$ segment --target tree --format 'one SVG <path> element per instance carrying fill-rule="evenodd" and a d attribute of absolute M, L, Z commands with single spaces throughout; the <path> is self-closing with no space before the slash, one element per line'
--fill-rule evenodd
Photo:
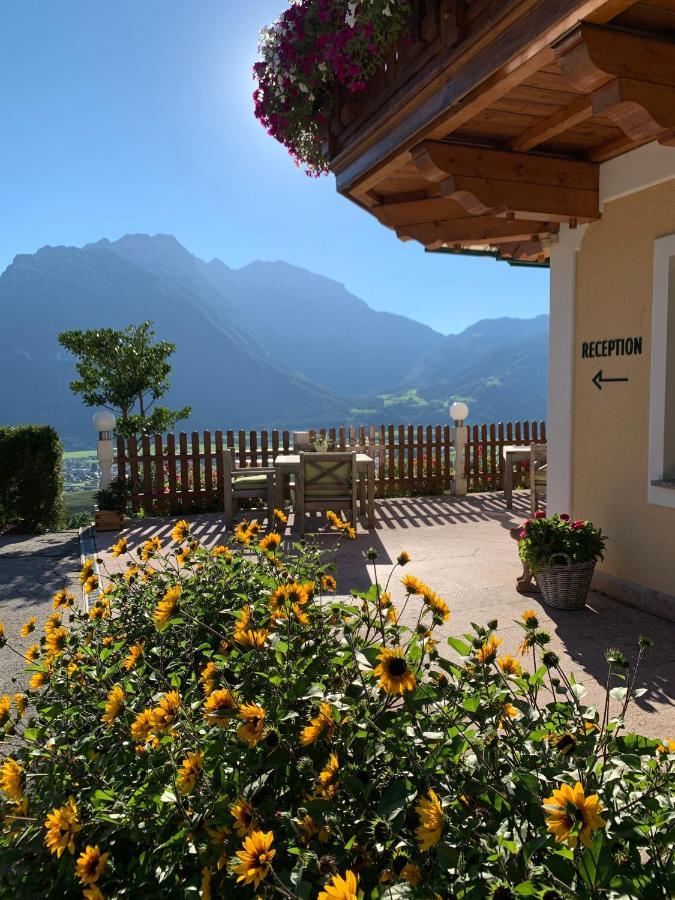
<path fill-rule="evenodd" d="M 138 326 L 131 325 L 122 330 L 108 328 L 83 331 L 73 330 L 60 333 L 58 337 L 59 343 L 77 358 L 76 369 L 81 379 L 70 382 L 70 389 L 81 396 L 87 406 L 102 406 L 112 410 L 117 416 L 116 432 L 123 436 L 158 433 L 168 430 L 179 420 L 190 415 L 191 407 L 175 410 L 154 404 L 167 393 L 170 386 L 168 378 L 171 368 L 169 357 L 175 352 L 175 344 L 167 341 L 156 341 L 152 323 L 147 321 Z"/>

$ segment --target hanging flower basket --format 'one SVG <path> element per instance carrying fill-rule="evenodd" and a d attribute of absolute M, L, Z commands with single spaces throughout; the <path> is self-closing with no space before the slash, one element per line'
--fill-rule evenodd
<path fill-rule="evenodd" d="M 551 607 L 570 610 L 582 609 L 585 605 L 589 593 L 596 564 L 595 560 L 583 563 L 574 563 L 566 554 L 554 554 L 550 560 L 550 564 L 539 569 L 537 576 L 537 582 L 541 591 L 544 602 Z M 556 564 L 560 557 L 564 558 L 565 562 Z"/>

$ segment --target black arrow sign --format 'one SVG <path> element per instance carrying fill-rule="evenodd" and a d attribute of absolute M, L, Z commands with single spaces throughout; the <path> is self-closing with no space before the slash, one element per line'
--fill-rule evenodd
<path fill-rule="evenodd" d="M 628 382 L 629 379 L 626 377 L 621 377 L 607 378 L 603 377 L 603 373 L 600 369 L 595 375 L 592 380 L 595 386 L 600 390 L 602 390 L 602 383 L 621 382 Z"/>

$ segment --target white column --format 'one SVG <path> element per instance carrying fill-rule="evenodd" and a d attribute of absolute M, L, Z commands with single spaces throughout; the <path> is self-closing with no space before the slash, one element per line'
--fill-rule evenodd
<path fill-rule="evenodd" d="M 550 318 L 547 435 L 548 450 L 547 463 L 547 510 L 551 513 L 571 512 L 572 496 L 573 413 L 574 393 L 575 306 L 576 298 L 576 258 L 588 226 L 582 225 L 573 230 L 563 223 L 558 238 L 551 248 L 550 293 Z"/>
<path fill-rule="evenodd" d="M 468 491 L 468 484 L 465 472 L 466 458 L 466 447 L 468 440 L 468 434 L 469 430 L 467 426 L 460 425 L 456 425 L 450 429 L 451 433 L 451 439 L 454 443 L 455 449 L 455 475 L 453 487 L 455 496 L 465 496 Z"/>

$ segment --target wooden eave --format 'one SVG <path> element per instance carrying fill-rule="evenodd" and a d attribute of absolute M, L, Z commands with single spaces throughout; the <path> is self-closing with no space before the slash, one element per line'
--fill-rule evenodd
<path fill-rule="evenodd" d="M 429 249 L 486 249 L 507 258 L 535 261 L 546 260 L 551 240 L 562 222 L 575 226 L 599 218 L 599 164 L 652 140 L 675 147 L 675 0 L 419 0 L 411 21 L 412 41 L 406 41 L 362 95 L 340 95 L 327 147 L 340 192 L 372 213 L 403 240 L 416 240 Z"/>

